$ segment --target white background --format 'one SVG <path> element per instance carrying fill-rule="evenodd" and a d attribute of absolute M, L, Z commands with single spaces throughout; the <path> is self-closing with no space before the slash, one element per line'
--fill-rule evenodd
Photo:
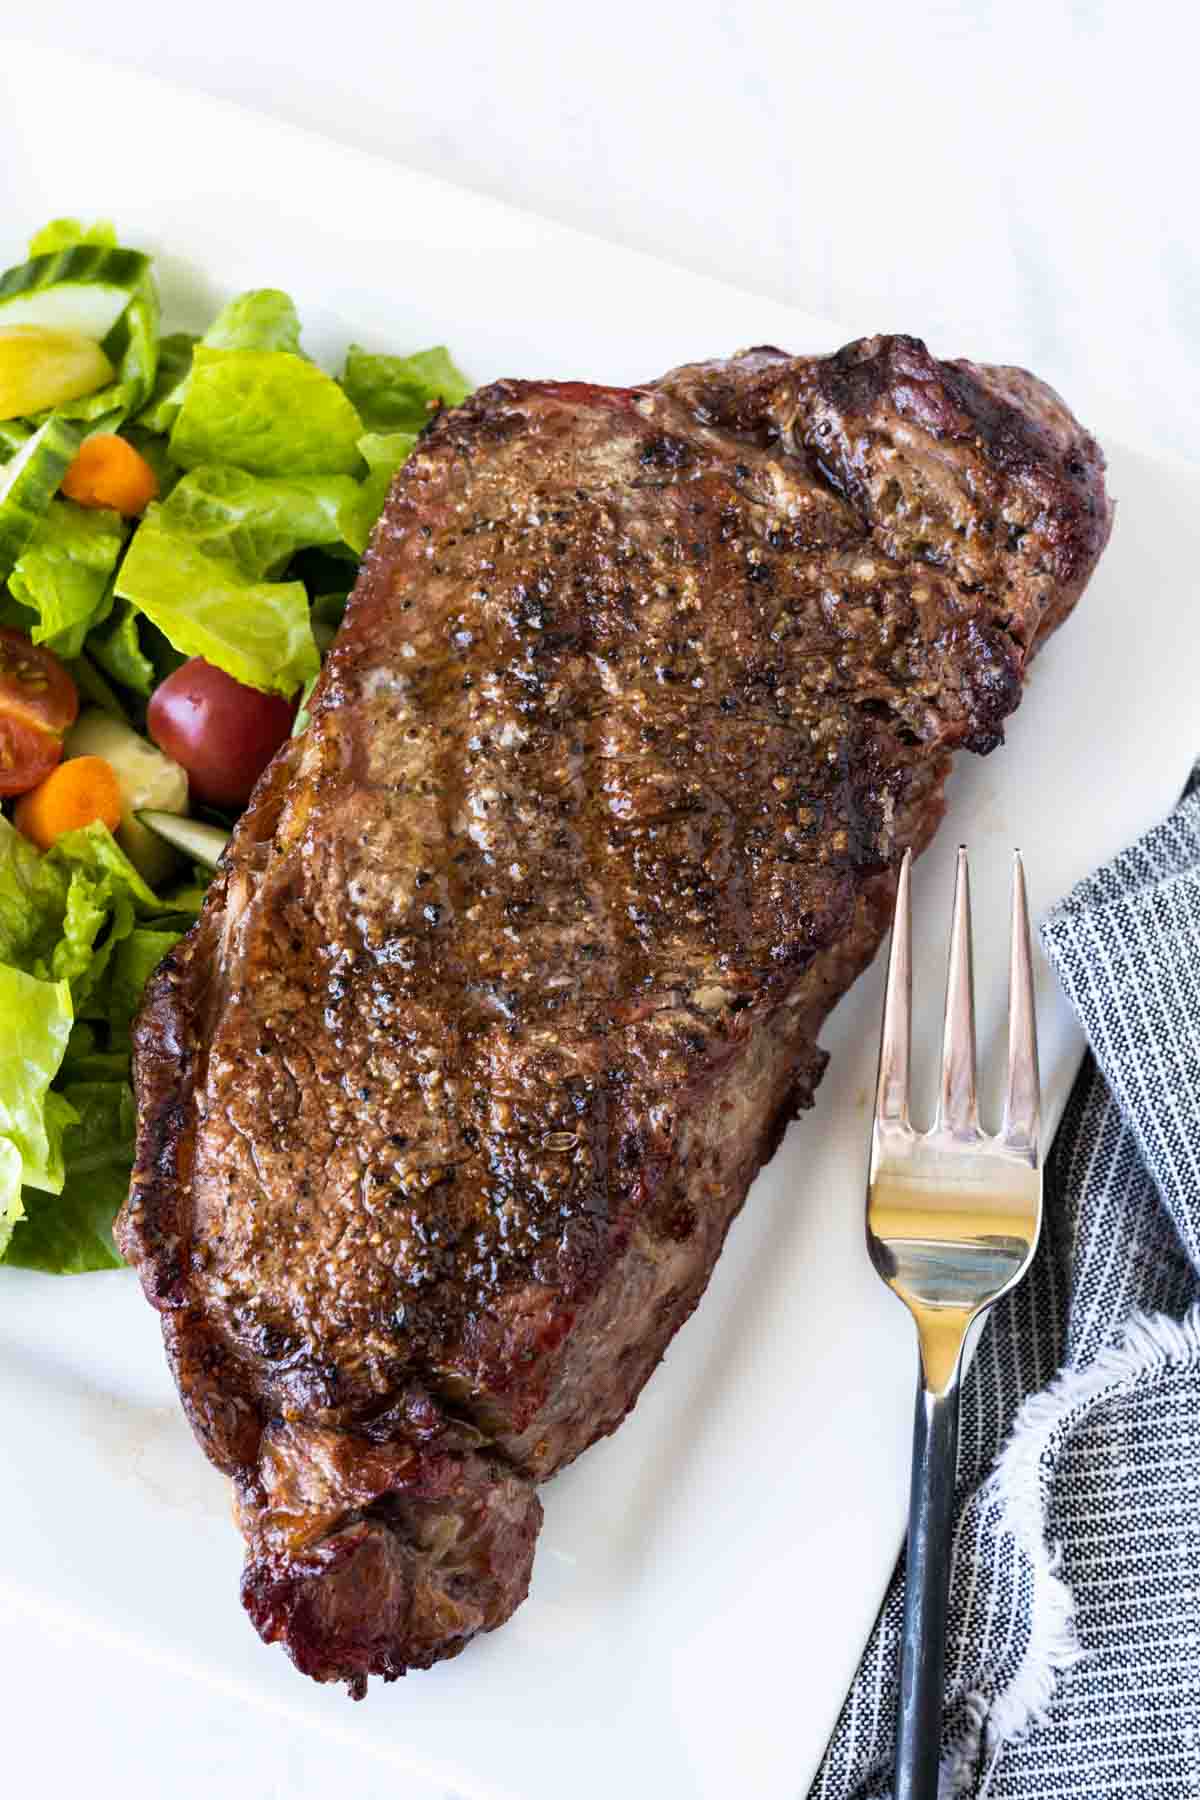
<path fill-rule="evenodd" d="M 848 330 L 905 329 L 924 334 L 938 353 L 1027 363 L 1056 382 L 1086 422 L 1105 432 L 1194 458 L 1200 382 L 1200 195 L 1197 191 L 1197 32 L 1173 6 L 1116 3 L 816 7 L 790 4 L 536 0 L 522 6 L 344 1 L 322 8 L 211 0 L 186 11 L 160 0 L 106 0 L 102 8 L 42 1 L 26 35 L 131 64 L 286 117 L 565 221 L 844 321 Z M 247 1733 L 227 1699 L 157 1679 L 120 1642 L 97 1643 L 18 1615 L 0 1622 L 0 1702 L 11 1791 L 118 1793 L 302 1799 L 345 1791 L 419 1799 L 379 1762 L 258 1715 Z M 140 1710 L 178 1725 L 179 1762 L 139 1761 Z M 47 130 L 70 132 L 47 94 Z"/>
<path fill-rule="evenodd" d="M 520 205 L 865 330 L 914 330 L 940 354 L 1024 362 L 1060 384 L 1083 419 L 1133 441 L 1195 456 L 1200 397 L 1200 31 L 1195 7 L 1161 0 L 889 0 L 522 0 L 336 0 L 324 5 L 269 1 L 37 0 L 20 29 L 45 41 L 122 60 L 305 124 Z"/>

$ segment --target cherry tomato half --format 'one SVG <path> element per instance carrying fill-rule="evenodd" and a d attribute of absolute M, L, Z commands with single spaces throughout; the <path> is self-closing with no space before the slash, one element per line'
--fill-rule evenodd
<path fill-rule="evenodd" d="M 42 647 L 33 645 L 23 632 L 10 628 L 0 628 L 0 796 L 20 795 L 36 785 L 61 761 L 63 732 L 74 722 L 78 712 L 78 696 L 73 680 L 56 656 Z"/>
<path fill-rule="evenodd" d="M 147 728 L 154 743 L 187 771 L 192 794 L 197 800 L 226 809 L 245 805 L 257 779 L 292 730 L 294 705 L 281 697 L 245 686 L 200 658 L 193 658 L 159 685 L 148 705 Z"/>

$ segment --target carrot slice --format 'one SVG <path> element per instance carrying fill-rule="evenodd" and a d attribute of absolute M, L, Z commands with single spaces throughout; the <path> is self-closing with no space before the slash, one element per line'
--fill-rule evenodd
<path fill-rule="evenodd" d="M 101 433 L 85 439 L 62 481 L 62 492 L 82 506 L 111 508 L 128 517 L 140 515 L 158 494 L 158 482 L 152 467 L 135 448 L 119 435 Z"/>
<path fill-rule="evenodd" d="M 60 835 L 100 820 L 112 831 L 119 825 L 121 814 L 121 795 L 117 776 L 106 760 L 93 756 L 80 756 L 62 763 L 33 788 L 19 798 L 14 808 L 13 821 L 16 827 L 42 850 L 48 850 Z"/>

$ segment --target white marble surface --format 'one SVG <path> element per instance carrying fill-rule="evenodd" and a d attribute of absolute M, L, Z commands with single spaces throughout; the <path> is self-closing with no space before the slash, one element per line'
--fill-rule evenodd
<path fill-rule="evenodd" d="M 1054 380 L 1095 428 L 1192 458 L 1200 403 L 1200 203 L 1196 193 L 1197 25 L 1176 6 L 1095 0 L 854 7 L 611 0 L 590 9 L 554 0 L 511 6 L 444 0 L 436 7 L 340 0 L 335 10 L 212 0 L 182 16 L 159 0 L 111 0 L 102 8 L 42 0 L 27 36 L 132 64 L 317 128 L 576 225 L 845 321 L 848 332 L 889 327 L 921 332 L 940 353 L 1025 362 Z M 187 1691 L 117 1638 L 100 1643 L 66 1618 L 48 1626 L 17 1614 L 0 1631 L 6 1785 L 54 1796 L 77 1792 L 301 1800 L 340 1791 L 428 1800 L 382 1761 L 282 1716 L 244 1732 L 229 1694 Z M 169 1769 L 139 1759 L 139 1713 L 151 1709 L 180 1752 Z"/>
<path fill-rule="evenodd" d="M 559 219 L 844 321 L 851 330 L 904 329 L 924 334 L 939 353 L 1026 362 L 1060 385 L 1089 424 L 1193 457 L 1200 406 L 1200 199 L 1196 186 L 1198 13 L 1171 0 L 857 0 L 600 0 L 339 1 L 330 9 L 260 0 L 211 0 L 187 10 L 155 0 L 41 0 L 22 30 L 46 41 L 123 60 L 323 130 Z"/>

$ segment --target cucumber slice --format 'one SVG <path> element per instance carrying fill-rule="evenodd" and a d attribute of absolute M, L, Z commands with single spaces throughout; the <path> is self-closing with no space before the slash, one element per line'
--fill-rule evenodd
<path fill-rule="evenodd" d="M 152 832 L 139 819 L 143 808 L 180 819 L 188 806 L 188 781 L 186 771 L 122 720 L 95 708 L 87 708 L 65 735 L 64 759 L 91 755 L 105 760 L 116 775 L 121 797 L 121 819 L 115 833 L 118 843 L 141 874 L 154 887 L 165 880 L 175 865 L 175 855 L 160 833 Z"/>
<path fill-rule="evenodd" d="M 149 269 L 149 258 L 140 252 L 98 245 L 74 245 L 67 249 L 32 259 L 0 275 L 0 325 L 27 324 L 74 331 L 99 343 L 111 332 Z"/>
<path fill-rule="evenodd" d="M 117 370 L 127 413 L 136 412 L 148 399 L 154 387 L 158 364 L 160 333 L 160 310 L 157 289 L 148 270 L 131 296 L 129 305 L 107 338 L 104 348 Z"/>
<path fill-rule="evenodd" d="M 153 389 L 157 372 L 159 351 L 159 299 L 152 277 L 146 275 L 133 293 L 126 308 L 100 347 L 116 374 L 110 385 L 57 408 L 62 416 L 95 424 L 107 415 L 113 416 L 105 428 L 114 430 L 121 421 L 146 403 Z"/>
<path fill-rule="evenodd" d="M 137 821 L 195 862 L 209 868 L 215 868 L 232 835 L 218 827 L 167 812 L 143 809 L 135 814 Z"/>
<path fill-rule="evenodd" d="M 83 439 L 80 429 L 52 415 L 0 469 L 0 581 L 7 578 L 44 515 Z"/>
<path fill-rule="evenodd" d="M 0 421 L 0 462 L 9 460 L 28 440 L 32 434 L 32 428 L 19 419 Z"/>

